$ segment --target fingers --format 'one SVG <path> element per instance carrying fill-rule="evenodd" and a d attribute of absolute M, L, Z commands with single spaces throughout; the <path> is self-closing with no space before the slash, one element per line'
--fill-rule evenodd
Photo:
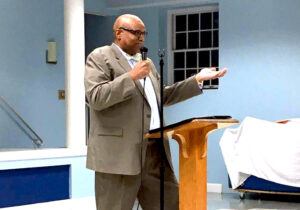
<path fill-rule="evenodd" d="M 218 72 L 218 77 L 223 77 L 227 72 L 227 68 L 224 68 Z"/>
<path fill-rule="evenodd" d="M 138 62 L 135 66 L 129 73 L 131 77 L 133 80 L 142 79 L 146 77 L 150 72 L 150 62 L 146 60 Z"/>
<path fill-rule="evenodd" d="M 222 78 L 227 72 L 228 71 L 227 68 L 224 68 L 220 71 L 222 71 L 222 76 L 221 74 Z"/>
<path fill-rule="evenodd" d="M 210 68 L 205 68 L 200 71 L 196 76 L 196 79 L 198 82 L 199 83 L 203 81 L 208 80 L 219 78 L 224 76 L 227 72 L 227 68 L 224 68 L 218 71 L 217 72 L 216 68 L 212 67 Z"/>
<path fill-rule="evenodd" d="M 148 60 L 143 60 L 137 63 L 138 66 L 150 68 L 150 61 Z"/>
<path fill-rule="evenodd" d="M 221 70 L 217 71 L 216 68 L 212 67 L 213 68 L 207 68 L 209 69 L 211 73 L 214 78 L 213 79 L 217 78 L 222 77 L 227 73 L 227 68 L 222 68 Z"/>

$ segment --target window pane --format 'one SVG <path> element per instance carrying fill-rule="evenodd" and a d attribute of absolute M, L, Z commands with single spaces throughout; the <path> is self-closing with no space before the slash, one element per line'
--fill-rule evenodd
<path fill-rule="evenodd" d="M 213 31 L 213 47 L 218 47 L 219 45 L 219 41 L 218 30 L 214 30 L 216 31 Z"/>
<path fill-rule="evenodd" d="M 193 76 L 197 74 L 197 70 L 195 69 L 191 69 L 193 70 L 186 70 L 186 78 Z"/>
<path fill-rule="evenodd" d="M 184 70 L 174 70 L 174 82 L 176 82 L 181 81 L 185 79 L 185 75 Z"/>
<path fill-rule="evenodd" d="M 188 15 L 188 30 L 199 30 L 199 14 L 190 14 L 192 15 Z"/>
<path fill-rule="evenodd" d="M 199 48 L 199 32 L 191 32 L 189 33 L 188 34 L 188 48 L 191 49 L 195 48 Z"/>
<path fill-rule="evenodd" d="M 174 68 L 185 68 L 185 53 L 183 52 L 175 52 L 174 55 Z"/>
<path fill-rule="evenodd" d="M 212 62 L 211 66 L 214 67 L 218 67 L 219 65 L 219 57 L 218 50 L 212 50 L 211 52 L 212 58 Z"/>
<path fill-rule="evenodd" d="M 176 36 L 176 49 L 186 49 L 186 33 L 177 33 Z"/>
<path fill-rule="evenodd" d="M 210 52 L 208 51 L 199 51 L 199 67 L 210 67 Z"/>
<path fill-rule="evenodd" d="M 215 28 L 219 28 L 219 13 L 218 12 L 214 12 L 213 15 L 213 26 L 214 30 Z"/>
<path fill-rule="evenodd" d="M 205 32 L 201 32 L 201 48 L 205 48 L 212 47 L 212 32 L 210 31 L 203 31 Z"/>
<path fill-rule="evenodd" d="M 177 16 L 176 17 L 176 25 L 175 29 L 176 27 L 176 32 L 181 31 L 186 31 L 186 15 L 179 15 Z"/>
<path fill-rule="evenodd" d="M 203 82 L 203 86 L 210 86 L 210 80 L 206 80 Z"/>
<path fill-rule="evenodd" d="M 218 86 L 219 84 L 219 79 L 218 78 L 216 79 L 211 80 L 211 85 Z"/>
<path fill-rule="evenodd" d="M 186 68 L 196 68 L 197 66 L 197 52 L 195 51 L 191 52 L 187 52 L 186 55 L 186 62 L 187 60 L 186 64 Z"/>
<path fill-rule="evenodd" d="M 201 29 L 211 29 L 212 27 L 212 13 L 202 13 L 201 16 Z"/>

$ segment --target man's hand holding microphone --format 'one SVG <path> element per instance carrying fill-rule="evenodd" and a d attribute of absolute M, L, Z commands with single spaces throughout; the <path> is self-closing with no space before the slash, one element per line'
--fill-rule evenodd
<path fill-rule="evenodd" d="M 133 80 L 142 79 L 143 79 L 149 75 L 150 71 L 150 61 L 148 60 L 147 59 L 148 48 L 144 46 L 140 48 L 140 50 L 142 61 L 138 62 L 130 72 L 130 75 Z"/>
<path fill-rule="evenodd" d="M 150 61 L 148 60 L 141 60 L 143 61 L 139 61 L 129 73 L 132 79 L 134 80 L 143 79 L 149 75 L 151 67 L 150 66 Z"/>

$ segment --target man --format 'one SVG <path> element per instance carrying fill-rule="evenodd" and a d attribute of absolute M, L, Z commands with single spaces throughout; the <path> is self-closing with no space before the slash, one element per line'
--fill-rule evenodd
<path fill-rule="evenodd" d="M 159 171 L 160 157 L 158 143 L 154 140 L 144 139 L 143 135 L 151 129 L 159 127 L 159 107 L 160 101 L 159 76 L 151 60 L 141 60 L 140 49 L 143 45 L 146 33 L 145 26 L 140 17 L 128 14 L 118 16 L 113 26 L 114 36 L 114 44 L 98 48 L 88 56 L 86 64 L 85 81 L 86 95 L 90 108 L 90 129 L 88 146 L 87 167 L 95 171 L 95 191 L 97 210 L 131 210 L 134 204 L 135 199 L 138 198 L 143 210 L 154 210 L 159 209 Z M 214 69 L 206 68 L 196 75 L 173 85 L 164 88 L 163 105 L 171 105 L 202 93 L 201 87 L 202 81 L 222 77 L 226 72 L 226 68 L 218 72 Z M 165 176 L 165 210 L 178 210 L 178 185 L 172 169 L 170 153 L 168 141 L 164 141 L 165 154 L 163 158 L 166 165 Z"/>

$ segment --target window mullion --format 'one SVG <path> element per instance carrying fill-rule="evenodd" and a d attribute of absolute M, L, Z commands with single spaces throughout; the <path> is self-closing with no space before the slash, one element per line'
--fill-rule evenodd
<path fill-rule="evenodd" d="M 219 16 L 215 14 L 219 11 L 216 9 L 209 8 L 205 12 L 205 7 L 198 9 L 198 11 L 189 9 L 186 13 L 181 10 L 179 14 L 175 10 L 172 16 L 173 23 L 169 23 L 173 26 L 172 33 L 172 42 L 173 46 L 168 49 L 172 49 L 171 55 L 173 59 L 173 68 L 174 82 L 179 81 L 193 74 L 198 72 L 205 67 L 211 67 L 213 64 L 218 65 L 219 56 L 212 58 L 217 55 L 213 55 L 213 51 L 219 51 L 219 44 L 218 40 L 219 26 L 215 25 L 214 21 L 218 21 Z M 205 89 L 217 88 L 217 85 L 211 81 L 207 81 Z M 174 68 L 176 63 L 176 69 Z"/>

